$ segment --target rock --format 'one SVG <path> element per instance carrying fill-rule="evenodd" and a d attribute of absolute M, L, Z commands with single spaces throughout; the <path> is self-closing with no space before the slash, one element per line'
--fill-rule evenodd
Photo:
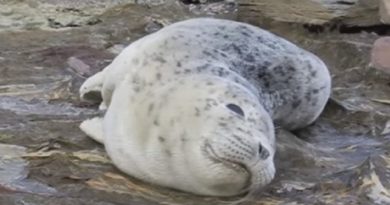
<path fill-rule="evenodd" d="M 301 0 L 297 1 L 285 0 L 242 0 L 238 2 L 238 18 L 254 23 L 258 24 L 269 19 L 275 20 L 279 22 L 318 25 L 323 25 L 332 24 L 352 26 L 371 26 L 379 24 L 380 22 L 378 14 L 378 2 L 370 0 L 346 0 L 342 1 L 334 0 Z"/>
<path fill-rule="evenodd" d="M 379 0 L 379 7 L 380 21 L 385 24 L 390 24 L 390 1 L 388 0 Z"/>
<path fill-rule="evenodd" d="M 54 194 L 57 192 L 55 189 L 44 184 L 38 182 L 34 180 L 28 179 L 29 170 L 28 169 L 28 162 L 23 158 L 26 153 L 26 148 L 21 146 L 4 144 L 0 143 L 0 189 L 7 191 L 23 192 L 49 195 Z"/>
<path fill-rule="evenodd" d="M 90 66 L 85 63 L 81 60 L 75 57 L 70 57 L 67 61 L 68 66 L 75 72 L 80 75 L 83 76 L 87 76 L 92 75 Z"/>
<path fill-rule="evenodd" d="M 381 37 L 374 42 L 374 44 L 373 48 L 371 52 L 371 66 L 372 66 L 377 69 L 381 70 L 389 74 L 390 74 L 390 37 Z"/>
<path fill-rule="evenodd" d="M 145 31 L 148 33 L 153 33 L 159 30 L 164 27 L 164 25 L 157 21 L 150 21 L 145 27 Z"/>

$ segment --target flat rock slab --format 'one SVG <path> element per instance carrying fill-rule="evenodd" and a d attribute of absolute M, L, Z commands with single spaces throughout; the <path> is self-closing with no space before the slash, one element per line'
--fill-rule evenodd
<path fill-rule="evenodd" d="M 379 0 L 379 4 L 380 18 L 381 22 L 386 24 L 390 24 L 390 1 L 384 0 Z"/>
<path fill-rule="evenodd" d="M 106 205 L 133 204 L 137 205 L 172 204 L 225 204 L 239 198 L 217 198 L 196 196 L 148 184 L 127 176 L 115 169 L 106 155 L 103 146 L 88 138 L 78 128 L 79 123 L 88 117 L 100 115 L 96 105 L 80 102 L 77 91 L 81 83 L 89 76 L 105 67 L 123 47 L 137 39 L 173 22 L 197 16 L 217 15 L 232 19 L 238 14 L 230 2 L 211 1 L 204 4 L 185 4 L 175 1 L 160 1 L 158 6 L 129 3 L 122 1 L 94 1 L 99 8 L 106 8 L 88 17 L 100 20 L 90 25 L 81 22 L 77 27 L 54 28 L 45 23 L 36 25 L 33 29 L 27 29 L 28 19 L 12 20 L 17 12 L 4 8 L 14 3 L 19 9 L 26 8 L 41 11 L 41 5 L 58 3 L 58 1 L 20 1 L 0 0 L 0 15 L 9 16 L 10 24 L 0 24 L 0 105 L 0 204 L 9 205 L 50 205 L 55 204 L 68 205 Z M 380 37 L 374 34 L 312 33 L 296 25 L 266 23 L 262 26 L 319 55 L 330 68 L 333 79 L 333 91 L 332 98 L 319 120 L 311 126 L 293 133 L 277 129 L 277 176 L 272 183 L 244 204 L 390 204 L 390 180 L 389 176 L 390 158 L 390 76 L 369 67 L 370 55 L 374 41 Z M 78 8 L 83 12 L 89 12 L 88 1 L 83 1 L 86 5 L 78 5 L 77 1 L 66 0 L 58 4 L 58 8 Z M 277 22 L 283 22 L 284 14 L 279 17 L 266 16 Z M 300 5 L 302 9 L 320 1 Z M 255 1 L 259 3 L 273 3 L 270 1 Z M 240 21 L 250 21 L 240 16 Z M 311 15 L 303 13 L 299 16 Z"/>
<path fill-rule="evenodd" d="M 336 0 L 298 0 L 294 1 L 288 0 L 241 0 L 240 2 L 239 0 L 240 10 L 239 17 L 252 21 L 260 21 L 257 18 L 273 20 L 283 22 L 306 24 L 314 25 L 339 24 L 341 23 L 350 26 L 371 26 L 380 24 L 379 17 L 378 1 L 356 0 L 346 0 L 342 1 Z"/>

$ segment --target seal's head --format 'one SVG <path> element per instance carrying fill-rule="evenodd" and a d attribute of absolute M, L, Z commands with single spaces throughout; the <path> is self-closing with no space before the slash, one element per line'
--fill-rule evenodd
<path fill-rule="evenodd" d="M 275 172 L 273 159 L 274 155 L 274 130 L 271 118 L 260 104 L 258 98 L 247 89 L 239 84 L 226 79 L 215 77 L 207 77 L 199 79 L 198 77 L 191 77 L 180 80 L 176 85 L 169 88 L 166 96 L 159 96 L 161 107 L 158 115 L 160 126 L 150 132 L 157 133 L 163 136 L 171 136 L 162 143 L 176 146 L 170 146 L 170 172 L 175 178 L 175 183 L 160 183 L 182 190 L 202 195 L 225 196 L 237 195 L 255 191 L 270 182 L 274 176 Z"/>

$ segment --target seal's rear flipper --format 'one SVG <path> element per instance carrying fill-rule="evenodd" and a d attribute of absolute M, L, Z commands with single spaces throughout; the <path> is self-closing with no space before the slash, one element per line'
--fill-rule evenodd
<path fill-rule="evenodd" d="M 96 141 L 100 143 L 104 144 L 103 122 L 103 118 L 101 117 L 94 117 L 96 118 L 88 119 L 86 120 L 81 123 L 79 127 L 80 127 L 80 129 L 90 137 Z"/>

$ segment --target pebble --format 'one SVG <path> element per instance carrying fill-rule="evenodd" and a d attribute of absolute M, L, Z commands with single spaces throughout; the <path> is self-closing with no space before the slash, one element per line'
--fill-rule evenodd
<path fill-rule="evenodd" d="M 371 52 L 371 66 L 372 66 L 377 69 L 381 70 L 389 74 L 390 74 L 390 37 L 382 37 L 377 39 L 374 43 L 373 48 Z"/>
<path fill-rule="evenodd" d="M 121 53 L 124 48 L 125 50 L 126 45 L 118 44 L 116 44 L 111 47 L 107 49 L 110 53 L 117 55 Z"/>

